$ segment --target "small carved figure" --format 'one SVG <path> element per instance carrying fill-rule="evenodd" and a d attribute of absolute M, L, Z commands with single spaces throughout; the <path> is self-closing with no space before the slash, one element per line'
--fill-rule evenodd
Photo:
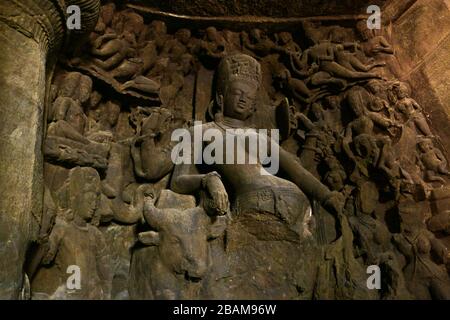
<path fill-rule="evenodd" d="M 280 82 L 280 86 L 287 89 L 295 98 L 303 102 L 309 103 L 314 97 L 314 91 L 310 90 L 302 80 L 292 77 L 291 74 L 287 68 L 282 69 L 284 70 L 279 70 L 279 72 L 276 76 Z"/>
<path fill-rule="evenodd" d="M 134 169 L 137 176 L 151 181 L 155 181 L 162 178 L 172 170 L 174 165 L 171 158 L 171 153 L 174 145 L 171 141 L 172 126 L 174 121 L 172 113 L 168 110 L 163 108 L 152 108 L 150 115 L 142 121 L 138 127 L 137 135 L 131 146 L 131 153 L 134 164 Z"/>
<path fill-rule="evenodd" d="M 357 58 L 354 53 L 349 52 L 344 49 L 344 45 L 340 44 L 335 45 L 335 50 L 336 62 L 349 70 L 367 72 L 371 70 L 376 67 L 380 67 L 386 65 L 383 63 L 374 63 L 367 65 Z"/>
<path fill-rule="evenodd" d="M 439 174 L 446 175 L 450 175 L 450 173 L 447 168 L 447 161 L 444 155 L 438 148 L 434 147 L 432 140 L 425 137 L 421 137 L 418 143 L 418 149 L 420 153 L 418 156 L 421 166 L 425 173 L 425 179 L 430 182 L 437 182 L 444 183 L 445 181 L 443 178 L 438 176 Z"/>
<path fill-rule="evenodd" d="M 244 47 L 252 51 L 256 56 L 260 57 L 264 57 L 270 54 L 276 47 L 275 43 L 270 39 L 264 31 L 257 28 L 252 29 L 249 36 L 245 31 L 241 33 L 241 37 Z"/>
<path fill-rule="evenodd" d="M 211 26 L 206 29 L 206 39 L 200 43 L 200 48 L 204 54 L 211 58 L 216 59 L 220 59 L 224 57 L 227 53 L 227 44 L 224 38 L 216 28 Z"/>
<path fill-rule="evenodd" d="M 338 160 L 333 156 L 329 156 L 325 159 L 328 169 L 327 173 L 324 176 L 323 180 L 328 187 L 332 190 L 337 191 L 343 191 L 345 184 L 345 180 L 348 178 L 343 168 Z"/>
<path fill-rule="evenodd" d="M 56 136 L 65 138 L 85 144 L 92 143 L 84 136 L 87 119 L 79 103 L 70 98 L 64 97 L 58 97 L 53 104 L 53 122 L 49 124 L 48 131 L 48 136 Z"/>
<path fill-rule="evenodd" d="M 406 118 L 406 124 L 408 124 L 411 120 L 419 131 L 419 132 L 426 136 L 433 136 L 426 119 L 422 113 L 422 109 L 418 103 L 413 99 L 409 97 L 409 92 L 408 88 L 405 83 L 396 83 L 393 88 L 393 90 L 397 97 L 397 102 L 395 108 L 403 114 Z"/>
<path fill-rule="evenodd" d="M 446 263 L 447 255 L 447 249 L 431 232 L 426 229 L 424 225 L 410 225 L 404 226 L 402 234 L 394 235 L 395 244 L 402 254 L 404 254 L 407 260 L 404 270 L 407 285 L 411 293 L 418 299 L 442 299 L 446 300 L 450 299 L 450 280 L 443 264 L 439 265 L 432 260 L 431 253 L 433 253 L 439 258 L 441 263 Z"/>
<path fill-rule="evenodd" d="M 374 30 L 370 30 L 367 26 L 367 20 L 360 20 L 356 25 L 356 29 L 359 33 L 360 38 L 363 42 L 361 45 L 363 51 L 368 57 L 374 56 L 380 54 L 393 54 L 394 50 L 387 40 L 381 35 L 375 35 Z"/>
<path fill-rule="evenodd" d="M 344 79 L 352 81 L 363 79 L 379 78 L 379 76 L 373 73 L 365 72 L 354 71 L 336 62 L 336 50 L 335 46 L 328 40 L 320 40 L 319 43 L 309 48 L 303 52 L 302 59 L 302 64 L 310 64 L 315 63 L 319 66 L 319 70 L 325 72 L 329 74 L 333 77 Z"/>
<path fill-rule="evenodd" d="M 384 159 L 386 150 L 386 146 L 390 141 L 388 137 L 384 136 L 376 136 L 373 131 L 374 126 L 374 122 L 386 128 L 397 125 L 396 123 L 379 115 L 379 114 L 367 111 L 364 105 L 363 94 L 365 91 L 358 87 L 354 87 L 347 93 L 347 101 L 355 116 L 355 119 L 347 125 L 343 142 L 343 148 L 349 158 L 355 161 L 356 167 L 364 176 L 368 177 L 369 172 L 367 165 L 376 167 L 380 159 Z M 349 145 L 353 140 L 354 146 L 358 155 L 366 160 L 358 161 Z"/>
<path fill-rule="evenodd" d="M 385 224 L 372 216 L 371 214 L 360 210 L 355 210 L 355 216 L 349 217 L 349 223 L 354 233 L 354 241 L 356 245 L 356 257 L 363 257 L 366 265 L 376 265 L 380 267 L 382 271 L 381 276 L 384 280 L 381 299 L 388 299 L 409 298 L 411 296 L 407 289 L 407 284 L 404 278 L 400 263 L 394 252 L 394 248 L 391 243 L 391 234 Z"/>
<path fill-rule="evenodd" d="M 124 61 L 125 57 L 130 57 L 135 53 L 135 49 L 131 48 L 131 44 L 129 40 L 125 35 L 118 35 L 114 33 L 111 33 L 98 37 L 92 44 L 91 52 L 94 56 L 101 57 L 101 59 L 97 58 L 93 59 L 94 64 L 103 70 L 107 71 L 117 66 Z"/>
<path fill-rule="evenodd" d="M 68 97 L 74 100 L 79 102 L 82 106 L 88 101 L 92 91 L 92 81 L 90 77 L 82 74 L 78 72 L 67 72 L 63 77 L 61 85 L 58 88 L 57 96 L 62 97 Z"/>
<path fill-rule="evenodd" d="M 100 192 L 100 177 L 95 169 L 75 167 L 71 170 L 66 184 L 63 188 L 66 214 L 64 218 L 59 216 L 48 239 L 46 252 L 42 260 L 42 268 L 38 270 L 32 285 L 35 299 L 109 299 L 110 295 L 112 276 L 110 270 L 110 265 L 108 249 L 103 234 L 92 223 L 93 216 L 96 210 Z M 73 288 L 67 286 L 68 270 L 79 276 Z M 77 267 L 77 272 L 69 268 Z"/>
<path fill-rule="evenodd" d="M 158 50 L 158 52 L 162 52 L 161 51 L 165 45 L 166 41 L 168 41 L 169 40 L 171 36 L 167 33 L 167 27 L 165 23 L 165 22 L 158 20 L 153 20 L 150 25 L 149 31 L 147 36 L 148 40 L 153 41 L 154 41 Z"/>
<path fill-rule="evenodd" d="M 190 52 L 190 48 L 191 32 L 189 29 L 183 28 L 176 31 L 173 39 L 167 41 L 162 49 L 161 54 L 162 57 L 168 56 L 173 61 L 178 61 L 182 55 Z"/>
<path fill-rule="evenodd" d="M 99 140 L 101 143 L 88 139 L 85 135 L 85 131 L 87 122 L 87 118 L 78 102 L 66 97 L 58 97 L 53 104 L 53 111 L 52 122 L 48 125 L 48 129 L 44 147 L 44 153 L 47 159 L 68 165 L 92 166 L 99 169 L 105 169 L 107 165 L 107 158 L 109 151 L 109 145 L 102 143 L 105 140 Z"/>

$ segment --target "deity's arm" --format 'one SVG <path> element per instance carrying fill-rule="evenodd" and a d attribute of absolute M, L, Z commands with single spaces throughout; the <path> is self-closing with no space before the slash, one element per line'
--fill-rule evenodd
<path fill-rule="evenodd" d="M 384 117 L 380 114 L 373 112 L 369 112 L 368 115 L 371 120 L 377 124 L 385 128 L 391 127 L 393 124 L 391 120 Z"/>
<path fill-rule="evenodd" d="M 393 54 L 394 52 L 393 48 L 384 36 L 379 36 L 378 38 L 379 42 L 378 40 L 379 45 L 383 48 L 382 50 L 384 53 Z"/>
<path fill-rule="evenodd" d="M 307 67 L 306 62 L 303 62 L 303 57 L 302 60 L 301 60 L 296 57 L 295 56 L 295 59 L 293 55 L 290 55 L 290 64 L 293 71 L 302 78 L 308 77 L 311 73 L 310 71 Z M 295 65 L 302 66 L 302 69 L 297 68 L 297 66 Z"/>
<path fill-rule="evenodd" d="M 410 101 L 416 111 L 417 110 L 422 111 L 422 108 L 421 107 L 414 99 L 410 98 Z"/>
<path fill-rule="evenodd" d="M 179 164 L 175 166 L 172 176 L 171 183 L 171 189 L 175 192 L 183 194 L 193 194 L 201 188 L 202 180 L 205 176 L 205 174 L 199 174 L 195 164 Z"/>
<path fill-rule="evenodd" d="M 189 140 L 188 146 L 181 143 L 175 146 L 172 150 L 172 157 L 176 164 L 172 174 L 171 183 L 171 189 L 175 192 L 183 194 L 191 194 L 195 193 L 202 188 L 202 182 L 208 184 L 208 176 L 219 175 L 214 172 L 210 172 L 206 174 L 201 174 L 197 168 L 196 163 L 201 163 L 201 159 L 197 159 L 202 155 L 194 148 L 195 143 L 194 138 L 195 132 L 192 126 L 189 131 Z M 189 159 L 176 158 L 180 156 L 180 151 L 183 151 L 183 155 L 187 152 L 189 152 Z M 202 145 L 197 147 L 202 148 Z M 191 150 L 184 150 L 188 148 Z"/>
<path fill-rule="evenodd" d="M 201 188 L 202 180 L 205 175 L 199 173 L 195 163 L 195 152 L 194 143 L 192 136 L 194 132 L 193 127 L 190 130 L 190 137 L 191 137 L 189 145 L 190 158 L 186 161 L 177 159 L 177 163 L 172 174 L 171 183 L 171 189 L 175 192 L 183 194 L 192 194 L 196 192 Z M 175 153 L 179 158 L 181 149 L 173 149 L 172 152 L 172 158 Z M 182 150 L 183 154 L 189 150 Z M 174 148 L 180 147 L 182 145 L 179 145 Z"/>
<path fill-rule="evenodd" d="M 53 229 L 48 239 L 48 242 L 44 245 L 46 245 L 46 252 L 43 257 L 42 260 L 42 264 L 46 265 L 51 264 L 54 260 L 56 256 L 60 246 L 61 241 L 64 235 L 63 227 L 57 222 L 53 228 Z"/>
<path fill-rule="evenodd" d="M 316 127 L 314 123 L 306 116 L 302 113 L 300 112 L 296 112 L 295 116 L 297 120 L 298 120 L 303 124 L 305 128 L 309 130 L 313 130 Z"/>
<path fill-rule="evenodd" d="M 308 65 L 308 61 L 310 56 L 310 51 L 311 51 L 310 49 L 306 49 L 301 55 L 301 57 L 300 61 L 302 66 L 304 66 Z"/>
<path fill-rule="evenodd" d="M 342 43 L 342 44 L 345 50 L 346 49 L 353 49 L 355 51 L 360 47 L 359 43 L 355 41 L 356 42 L 346 42 Z"/>
<path fill-rule="evenodd" d="M 110 40 L 118 38 L 116 37 L 118 36 L 114 33 L 109 33 L 104 35 L 103 35 L 97 38 L 94 42 L 92 46 L 94 47 L 92 48 L 96 48 L 98 49 L 104 42 Z"/>
<path fill-rule="evenodd" d="M 343 203 L 341 203 L 338 193 L 331 191 L 299 163 L 294 157 L 294 156 L 280 147 L 279 149 L 280 163 L 280 167 L 289 175 L 291 179 L 309 198 L 317 200 L 327 209 L 335 213 L 339 212 Z"/>
<path fill-rule="evenodd" d="M 346 129 L 344 138 L 342 142 L 344 151 L 350 159 L 355 160 L 355 157 L 350 147 L 350 144 L 352 140 L 352 124 L 350 124 Z"/>

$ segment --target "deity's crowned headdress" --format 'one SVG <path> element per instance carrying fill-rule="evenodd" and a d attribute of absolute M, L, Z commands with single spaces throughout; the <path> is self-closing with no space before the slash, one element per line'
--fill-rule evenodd
<path fill-rule="evenodd" d="M 227 84 L 232 82 L 235 80 L 243 80 L 252 83 L 257 86 L 260 84 L 262 75 L 261 72 L 261 67 L 258 61 L 252 57 L 244 54 L 234 54 L 223 58 L 219 65 L 218 70 L 218 78 L 217 78 L 219 90 L 223 89 Z"/>

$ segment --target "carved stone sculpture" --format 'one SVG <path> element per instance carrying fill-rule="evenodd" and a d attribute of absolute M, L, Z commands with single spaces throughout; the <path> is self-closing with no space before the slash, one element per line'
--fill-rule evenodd
<path fill-rule="evenodd" d="M 110 1 L 101 5 L 95 0 L 72 1 L 24 0 L 1 3 L 0 35 L 5 39 L 0 55 L 2 90 L 0 97 L 0 185 L 4 193 L 0 200 L 0 298 L 51 299 L 449 299 L 449 223 L 450 199 L 446 108 L 445 58 L 445 35 L 425 39 L 417 27 L 414 36 L 404 33 L 436 8 L 434 3 L 424 11 L 422 1 L 406 1 L 399 10 L 398 1 L 379 1 L 384 11 L 380 30 L 371 30 L 361 15 L 363 8 L 339 2 L 299 1 L 290 7 L 285 0 L 262 8 L 258 2 L 246 7 L 243 0 L 228 3 L 214 0 L 193 3 L 174 0 L 170 13 L 162 0 L 150 8 L 147 1 Z M 71 30 L 64 20 L 68 3 L 82 6 L 82 30 Z M 380 272 L 382 281 L 379 289 L 369 289 L 369 270 Z M 439 39 L 440 46 L 430 46 L 430 39 Z"/>
<path fill-rule="evenodd" d="M 69 178 L 66 185 L 62 191 L 66 202 L 63 215 L 58 216 L 46 243 L 46 251 L 41 262 L 43 266 L 38 270 L 33 283 L 34 298 L 41 299 L 110 299 L 111 282 L 110 265 L 108 249 L 103 234 L 92 223 L 100 193 L 100 178 L 95 169 L 76 167 L 70 171 Z M 70 288 L 66 285 L 70 280 L 71 266 L 75 266 L 79 276 L 79 284 L 74 284 L 74 288 Z M 84 191 L 79 193 L 80 189 Z"/>

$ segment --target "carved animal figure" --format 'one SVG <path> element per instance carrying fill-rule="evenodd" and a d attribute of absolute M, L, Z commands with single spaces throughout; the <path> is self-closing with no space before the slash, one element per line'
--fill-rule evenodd
<path fill-rule="evenodd" d="M 157 252 L 150 264 L 150 275 L 156 275 L 151 277 L 151 288 L 155 299 L 179 299 L 184 297 L 183 288 L 187 281 L 200 281 L 205 275 L 210 265 L 209 248 L 208 240 L 219 237 L 226 229 L 226 216 L 209 217 L 201 206 L 184 210 L 176 209 L 160 209 L 155 207 L 148 196 L 144 206 L 144 216 L 147 223 L 156 230 L 139 233 L 139 241 L 147 245 L 157 246 Z"/>

